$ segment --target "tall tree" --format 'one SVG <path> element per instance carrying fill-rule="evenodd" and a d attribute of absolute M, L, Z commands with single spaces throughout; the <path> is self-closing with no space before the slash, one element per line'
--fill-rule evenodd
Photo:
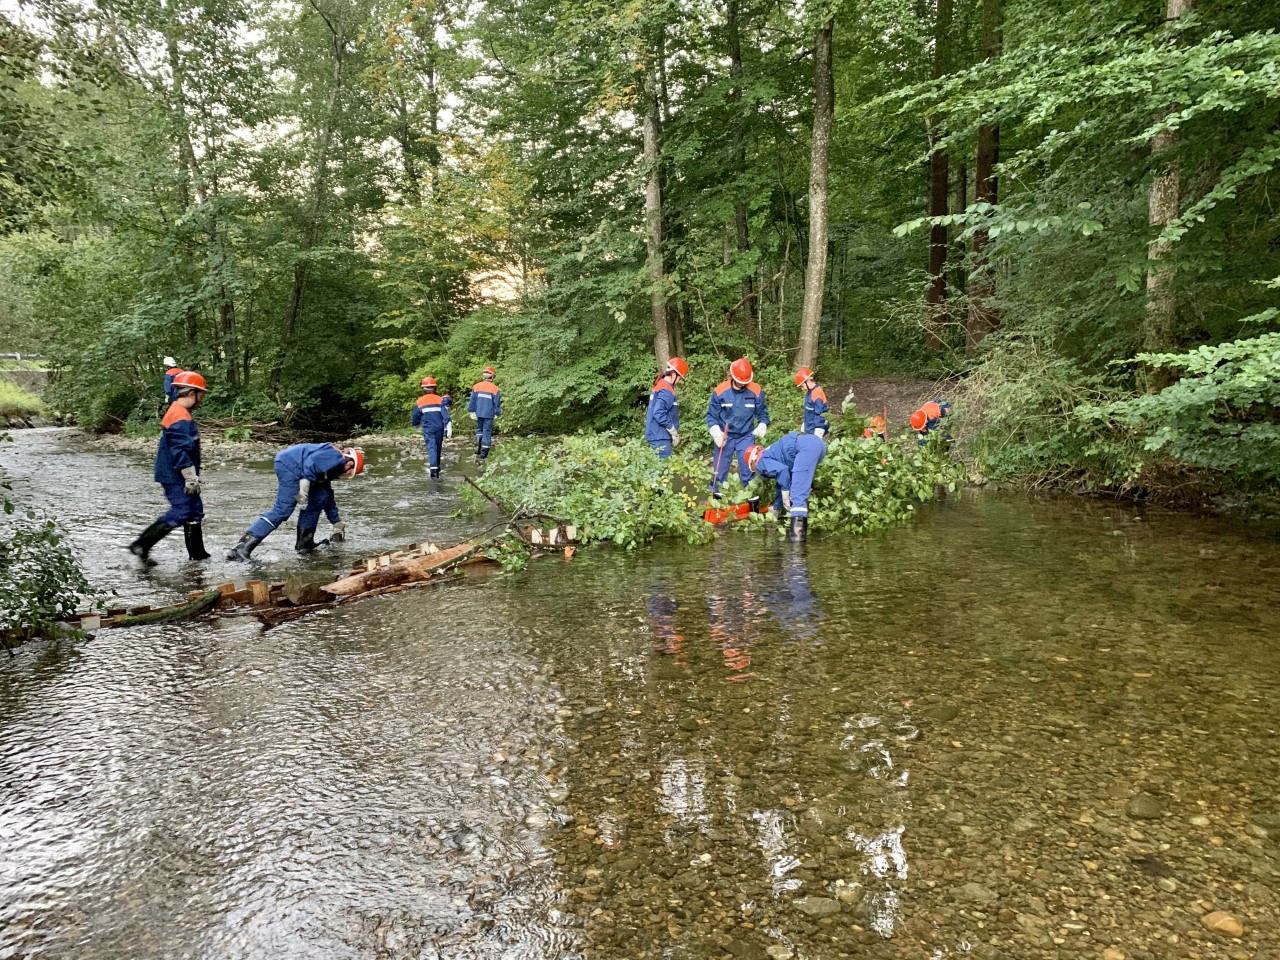
<path fill-rule="evenodd" d="M 926 345 L 939 350 L 945 345 L 941 334 L 946 321 L 947 281 L 946 273 L 949 233 L 947 225 L 935 221 L 930 225 L 929 242 L 926 330 Z M 928 215 L 932 218 L 946 217 L 948 210 L 949 161 L 945 146 L 941 118 L 934 116 L 927 120 L 930 145 Z M 949 72 L 953 7 L 953 0 L 937 0 L 933 42 L 933 77 L 939 80 Z"/>
<path fill-rule="evenodd" d="M 662 122 L 659 73 L 661 44 L 660 37 L 663 28 L 659 23 L 641 55 L 640 71 L 641 75 L 643 147 L 642 156 L 645 173 L 644 196 L 644 221 L 651 316 L 654 332 L 654 349 L 658 363 L 664 363 L 672 354 L 672 342 L 669 319 L 663 236 L 664 215 L 662 189 Z"/>
<path fill-rule="evenodd" d="M 966 356 L 972 357 L 983 339 L 998 326 L 999 316 L 991 301 L 995 295 L 996 287 L 993 269 L 986 252 L 989 241 L 987 228 L 981 225 L 974 233 L 972 244 L 973 268 L 966 331 Z M 1000 129 L 998 121 L 989 118 L 979 126 L 975 159 L 974 202 L 995 206 L 998 201 L 998 180 L 995 169 L 999 161 L 999 147 Z M 989 63 L 999 56 L 1003 35 L 1003 17 L 1002 0 L 983 0 L 981 50 L 984 61 Z"/>
<path fill-rule="evenodd" d="M 799 347 L 796 360 L 798 366 L 811 367 L 815 365 L 821 327 L 827 268 L 829 225 L 828 163 L 834 116 L 835 97 L 832 64 L 832 46 L 833 24 L 829 18 L 816 29 L 814 47 L 814 118 L 812 134 L 809 181 L 809 246 Z"/>

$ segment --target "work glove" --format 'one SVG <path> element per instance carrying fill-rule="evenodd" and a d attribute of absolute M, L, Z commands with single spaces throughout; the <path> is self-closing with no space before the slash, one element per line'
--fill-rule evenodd
<path fill-rule="evenodd" d="M 472 412 L 469 412 L 469 418 L 473 421 L 477 421 L 477 417 L 476 413 Z"/>
<path fill-rule="evenodd" d="M 723 429 L 718 426 L 712 426 L 710 429 L 710 434 L 716 447 L 722 447 L 725 441 L 725 435 Z"/>
<path fill-rule="evenodd" d="M 346 525 L 346 521 L 340 521 L 332 525 L 330 540 L 335 543 L 345 541 L 346 537 L 345 535 Z"/>
<path fill-rule="evenodd" d="M 194 496 L 199 496 L 201 491 L 201 482 L 194 466 L 184 468 L 180 471 L 184 481 L 184 491 L 187 495 Z"/>
<path fill-rule="evenodd" d="M 768 425 L 764 423 L 759 423 L 753 431 L 753 435 L 758 438 L 763 438 L 767 431 Z"/>
<path fill-rule="evenodd" d="M 785 510 L 789 513 L 791 508 L 791 497 L 789 491 L 784 490 L 781 494 L 781 499 Z"/>
<path fill-rule="evenodd" d="M 677 447 L 680 442 L 680 436 L 678 430 L 674 429 L 670 429 L 669 432 L 671 439 L 671 443 L 673 448 Z"/>
<path fill-rule="evenodd" d="M 453 434 L 452 422 L 445 425 L 445 431 L 444 435 L 446 439 L 451 439 Z"/>
<path fill-rule="evenodd" d="M 814 435 L 821 439 L 825 437 L 826 430 L 823 428 L 814 428 Z"/>
<path fill-rule="evenodd" d="M 304 478 L 299 481 L 298 491 L 295 500 L 297 505 L 305 507 L 309 499 L 311 485 L 311 481 Z"/>

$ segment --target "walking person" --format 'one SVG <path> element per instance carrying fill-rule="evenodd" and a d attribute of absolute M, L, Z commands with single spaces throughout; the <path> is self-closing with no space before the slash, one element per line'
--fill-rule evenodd
<path fill-rule="evenodd" d="M 274 468 L 278 483 L 277 497 L 272 507 L 253 521 L 234 548 L 227 555 L 228 560 L 248 560 L 254 549 L 272 532 L 289 518 L 296 507 L 300 507 L 295 548 L 299 552 L 308 552 L 330 541 L 316 542 L 314 538 L 321 511 L 332 525 L 331 539 L 336 543 L 345 540 L 345 521 L 341 520 L 331 484 L 335 479 L 350 479 L 364 470 L 364 453 L 356 448 L 340 448 L 331 443 L 295 444 L 277 454 L 274 460 Z"/>
<path fill-rule="evenodd" d="M 147 567 L 156 565 L 149 555 L 153 547 L 179 525 L 183 527 L 186 549 L 191 560 L 197 561 L 209 558 L 203 544 L 202 523 L 204 512 L 201 496 L 200 465 L 200 435 L 192 411 L 199 407 L 207 390 L 206 380 L 196 372 L 178 371 L 170 386 L 175 398 L 162 420 L 154 467 L 154 480 L 160 484 L 170 508 L 148 527 L 128 548 Z"/>
<path fill-rule="evenodd" d="M 801 432 L 823 438 L 829 429 L 829 423 L 826 417 L 829 407 L 824 390 L 817 384 L 812 370 L 808 368 L 800 368 L 794 376 L 796 385 L 806 390 L 806 394 Z"/>
<path fill-rule="evenodd" d="M 764 438 L 769 422 L 765 395 L 760 385 L 754 382 L 752 366 L 746 358 L 739 358 L 730 365 L 729 377 L 711 391 L 706 418 L 706 422 L 716 448 L 711 486 L 712 495 L 718 499 L 720 485 L 727 476 L 731 464 L 737 459 L 741 485 L 745 488 L 752 474 L 746 463 L 745 454 L 755 438 Z"/>
<path fill-rule="evenodd" d="M 441 451 L 443 440 L 452 436 L 452 424 L 447 402 L 436 391 L 437 386 L 434 378 L 426 377 L 420 382 L 423 393 L 419 398 L 412 413 L 412 426 L 421 427 L 431 478 L 440 477 Z"/>
<path fill-rule="evenodd" d="M 164 381 L 163 390 L 166 402 L 170 404 L 176 400 L 178 395 L 173 385 L 176 376 L 184 371 L 182 367 L 176 365 L 176 360 L 171 356 L 167 356 L 162 360 L 166 368 L 164 376 Z"/>
<path fill-rule="evenodd" d="M 668 459 L 680 441 L 679 430 L 679 407 L 675 388 L 688 374 L 688 364 L 681 357 L 673 357 L 667 363 L 662 374 L 653 386 L 649 398 L 645 426 L 645 441 L 658 452 L 659 459 Z"/>
<path fill-rule="evenodd" d="M 494 422 L 501 413 L 501 392 L 494 382 L 496 371 L 494 367 L 488 366 L 483 370 L 482 379 L 473 386 L 468 403 L 468 412 L 471 419 L 476 422 L 476 456 L 482 460 L 486 459 L 490 452 Z"/>
<path fill-rule="evenodd" d="M 751 469 L 762 476 L 775 479 L 777 486 L 773 510 L 780 512 L 785 509 L 789 516 L 787 540 L 802 541 L 807 538 L 808 501 L 818 463 L 826 456 L 826 444 L 820 436 L 792 431 L 768 447 L 754 446 L 747 452 L 746 461 Z"/>

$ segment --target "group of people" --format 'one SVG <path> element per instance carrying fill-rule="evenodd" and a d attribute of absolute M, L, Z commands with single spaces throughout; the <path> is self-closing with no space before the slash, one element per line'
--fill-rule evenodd
<path fill-rule="evenodd" d="M 789 432 L 767 447 L 757 442 L 765 437 L 770 423 L 765 392 L 753 379 L 753 367 L 745 357 L 731 362 L 728 377 L 711 390 L 705 421 L 715 448 L 710 494 L 717 500 L 731 465 L 736 462 L 743 489 L 756 474 L 777 481 L 772 511 L 788 516 L 787 539 L 801 541 L 807 536 L 808 502 L 817 466 L 826 455 L 825 436 L 829 430 L 827 397 L 810 368 L 800 368 L 794 375 L 795 386 L 806 391 L 801 429 Z M 665 460 L 680 442 L 679 406 L 676 389 L 690 370 L 684 358 L 672 357 L 650 392 L 645 425 L 645 441 Z M 923 444 L 951 407 L 943 401 L 933 401 L 912 415 L 911 422 Z M 883 416 L 872 416 L 863 436 L 887 441 L 887 425 Z M 758 498 L 749 498 L 752 511 L 758 509 Z"/>
<path fill-rule="evenodd" d="M 452 400 L 450 395 L 437 393 L 438 386 L 434 377 L 428 376 L 421 381 L 422 394 L 417 401 L 411 415 L 412 426 L 421 428 L 431 478 L 439 478 L 441 469 L 441 451 L 444 440 L 453 437 L 451 412 Z M 468 403 L 468 414 L 475 423 L 475 454 L 481 461 L 488 458 L 492 446 L 495 421 L 501 413 L 501 392 L 494 382 L 496 371 L 494 367 L 488 366 L 483 369 L 482 379 L 473 385 Z"/>

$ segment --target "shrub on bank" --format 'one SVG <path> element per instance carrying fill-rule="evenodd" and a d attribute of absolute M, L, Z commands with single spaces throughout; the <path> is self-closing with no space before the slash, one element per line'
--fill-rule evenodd
<path fill-rule="evenodd" d="M 8 380 L 0 379 L 0 418 L 20 418 L 41 417 L 46 415 L 47 411 L 42 401 L 34 395 L 29 393 Z"/>

